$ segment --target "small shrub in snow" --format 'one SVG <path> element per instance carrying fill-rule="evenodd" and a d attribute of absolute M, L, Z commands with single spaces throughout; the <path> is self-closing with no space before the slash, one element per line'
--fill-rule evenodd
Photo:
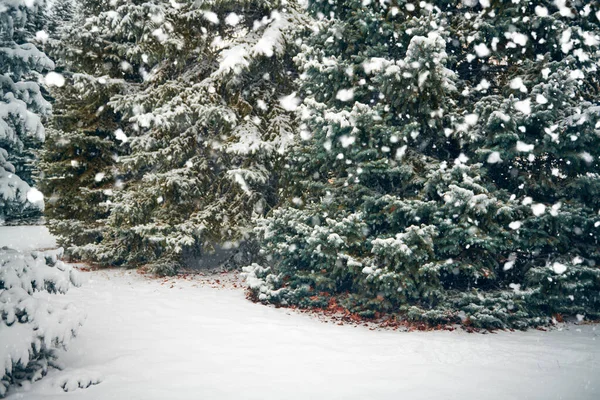
<path fill-rule="evenodd" d="M 76 333 L 84 318 L 83 314 L 74 306 L 70 304 L 64 307 L 54 304 L 43 292 L 51 294 L 66 293 L 71 286 L 79 286 L 76 273 L 72 268 L 58 259 L 62 254 L 62 249 L 52 251 L 24 253 L 3 247 L 0 251 L 0 341 L 0 365 L 3 369 L 0 381 L 0 398 L 5 395 L 9 386 L 26 381 L 34 381 L 40 379 L 45 374 L 56 358 L 55 351 L 65 346 Z"/>

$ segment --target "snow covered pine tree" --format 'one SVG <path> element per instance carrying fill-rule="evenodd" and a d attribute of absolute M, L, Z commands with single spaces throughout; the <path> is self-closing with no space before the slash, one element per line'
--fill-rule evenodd
<path fill-rule="evenodd" d="M 77 83 L 59 104 L 54 124 L 57 130 L 56 141 L 50 138 L 44 157 L 51 226 L 71 255 L 104 264 L 135 266 L 147 265 L 153 272 L 172 273 L 181 265 L 186 254 L 201 255 L 211 250 L 211 246 L 234 247 L 249 234 L 251 217 L 265 212 L 276 203 L 276 166 L 292 138 L 292 117 L 278 102 L 279 93 L 291 92 L 294 66 L 287 49 L 293 45 L 288 39 L 300 20 L 295 8 L 278 2 L 266 1 L 204 3 L 191 1 L 103 2 L 85 1 L 85 15 L 64 40 L 63 58 Z"/>
<path fill-rule="evenodd" d="M 40 73 L 54 69 L 54 63 L 30 41 L 35 37 L 37 27 L 42 26 L 46 1 L 0 0 L 0 218 L 3 222 L 7 218 L 21 218 L 38 215 L 44 208 L 43 198 L 38 190 L 31 188 L 34 180 L 32 167 L 33 155 L 32 150 L 37 147 L 44 141 L 45 133 L 42 121 L 50 114 L 51 106 L 43 97 L 37 82 L 41 77 Z"/>
<path fill-rule="evenodd" d="M 523 328 L 551 323 L 553 318 L 571 315 L 580 318 L 600 318 L 599 190 L 600 122 L 598 69 L 600 34 L 598 1 L 444 1 L 392 3 L 354 1 L 309 1 L 309 11 L 316 19 L 296 61 L 302 72 L 299 82 L 304 100 L 300 108 L 303 125 L 299 134 L 305 139 L 292 152 L 288 180 L 287 204 L 260 222 L 257 230 L 263 242 L 264 262 L 246 268 L 249 286 L 258 301 L 323 307 L 333 302 L 369 318 L 385 312 L 431 324 L 458 323 L 489 328 Z"/>
<path fill-rule="evenodd" d="M 98 259 L 96 246 L 103 238 L 114 188 L 119 187 L 120 177 L 116 166 L 120 156 L 129 152 L 125 134 L 120 128 L 120 115 L 108 104 L 115 94 L 136 90 L 146 70 L 141 56 L 158 45 L 153 36 L 144 34 L 148 27 L 139 24 L 149 19 L 148 13 L 155 10 L 151 3 L 137 4 L 109 2 L 131 17 L 123 20 L 123 15 L 116 14 L 105 1 L 88 0 L 79 2 L 63 1 L 56 3 L 61 7 L 53 11 L 50 27 L 55 37 L 51 36 L 47 43 L 48 52 L 56 61 L 67 81 L 65 86 L 50 91 L 54 97 L 53 118 L 49 127 L 47 141 L 41 156 L 40 167 L 44 175 L 41 187 L 48 200 L 46 210 L 49 228 L 70 258 L 94 261 Z M 55 19 L 68 12 L 72 11 L 71 19 L 58 26 Z"/>
<path fill-rule="evenodd" d="M 115 194 L 110 219 L 110 236 L 103 243 L 113 260 L 131 266 L 147 264 L 151 270 L 162 274 L 172 273 L 189 258 L 199 258 L 216 248 L 234 248 L 249 235 L 252 217 L 268 211 L 277 201 L 275 186 L 277 165 L 292 139 L 292 118 L 278 103 L 278 94 L 291 92 L 293 63 L 289 51 L 291 34 L 298 24 L 298 15 L 293 7 L 274 1 L 252 1 L 243 3 L 226 1 L 217 3 L 184 2 L 164 16 L 165 23 L 153 33 L 161 43 L 170 41 L 181 44 L 154 66 L 139 92 L 113 99 L 112 105 L 128 120 L 131 132 L 131 154 L 121 161 L 127 175 L 124 188 Z"/>

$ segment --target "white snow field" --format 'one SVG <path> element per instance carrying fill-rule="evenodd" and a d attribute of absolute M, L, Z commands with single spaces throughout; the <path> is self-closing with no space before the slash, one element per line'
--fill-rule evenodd
<path fill-rule="evenodd" d="M 56 248 L 57 245 L 55 239 L 51 235 L 45 226 L 0 226 L 0 248 L 6 246 L 15 250 L 23 251 L 32 250 L 36 250 Z"/>
<path fill-rule="evenodd" d="M 237 399 L 285 400 L 292 399 L 462 399 L 553 399 L 596 400 L 600 398 L 600 328 L 593 325 L 569 325 L 561 330 L 472 334 L 461 331 L 447 332 L 416 332 L 372 331 L 365 327 L 341 326 L 322 322 L 311 316 L 251 303 L 245 299 L 243 291 L 231 283 L 232 275 L 190 279 L 150 279 L 133 271 L 105 270 L 82 273 L 83 287 L 71 289 L 61 300 L 75 303 L 87 311 L 87 321 L 60 360 L 65 367 L 62 371 L 52 370 L 47 377 L 30 386 L 13 390 L 8 399 L 141 399 Z M 76 387 L 78 381 L 101 380 L 90 388 L 64 392 L 61 386 Z M 37 235 L 44 245 L 50 241 L 45 230 L 39 228 Z M 229 280 L 224 286 L 214 284 L 214 279 Z"/>

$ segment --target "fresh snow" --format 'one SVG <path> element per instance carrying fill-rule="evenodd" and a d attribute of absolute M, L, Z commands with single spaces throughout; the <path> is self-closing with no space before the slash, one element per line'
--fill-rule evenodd
<path fill-rule="evenodd" d="M 51 236 L 47 228 L 43 226 L 0 226 L 0 248 L 4 247 L 8 247 L 14 250 L 23 251 L 49 249 L 56 248 L 57 246 L 55 238 Z"/>
<path fill-rule="evenodd" d="M 64 86 L 65 82 L 65 78 L 60 74 L 52 71 L 53 72 L 50 72 L 45 76 L 44 83 L 49 86 L 55 86 L 60 87 Z"/>
<path fill-rule="evenodd" d="M 29 387 L 14 389 L 8 399 L 225 399 L 489 399 L 600 399 L 600 362 L 599 329 L 593 325 L 570 325 L 550 331 L 500 332 L 493 334 L 469 334 L 463 331 L 407 333 L 325 323 L 311 316 L 251 303 L 236 285 L 235 274 L 215 275 L 211 277 L 152 279 L 128 270 L 103 270 L 80 273 L 84 284 L 59 297 L 63 303 L 73 302 L 86 311 L 87 320 L 60 360 L 65 369 L 50 371 L 47 377 Z M 54 242 L 43 227 L 1 227 L 0 236 L 3 245 L 13 237 L 12 244 L 45 247 Z M 90 381 L 100 383 L 85 389 L 76 389 Z M 63 392 L 63 386 L 74 391 Z"/>

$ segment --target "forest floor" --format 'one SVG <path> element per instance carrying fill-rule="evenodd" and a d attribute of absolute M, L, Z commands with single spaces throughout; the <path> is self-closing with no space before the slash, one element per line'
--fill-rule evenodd
<path fill-rule="evenodd" d="M 255 304 L 247 300 L 237 274 L 188 275 L 167 279 L 156 279 L 134 271 L 109 269 L 93 271 L 81 271 L 83 285 L 62 296 L 53 296 L 60 305 L 72 302 L 86 311 L 87 319 L 78 336 L 60 356 L 64 370 L 51 370 L 47 377 L 29 386 L 12 390 L 8 399 L 174 399 L 272 399 L 276 400 L 305 399 L 503 399 L 564 399 L 600 399 L 600 326 L 564 324 L 548 331 L 469 333 L 462 331 L 400 332 L 353 325 L 340 326 L 307 314 Z M 7 245 L 25 250 L 55 247 L 54 241 L 43 227 L 0 227 L 0 247 Z M 64 392 L 62 386 L 73 387 L 89 381 L 100 382 L 88 388 Z"/>

